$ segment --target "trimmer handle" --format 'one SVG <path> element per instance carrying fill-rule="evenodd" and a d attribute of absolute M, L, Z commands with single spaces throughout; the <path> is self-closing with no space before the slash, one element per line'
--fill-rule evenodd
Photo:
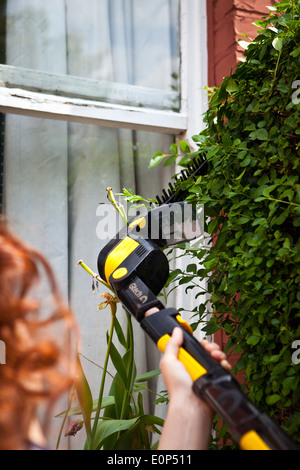
<path fill-rule="evenodd" d="M 142 327 L 157 345 L 161 352 L 164 352 L 167 343 L 175 327 L 179 326 L 183 331 L 183 344 L 179 352 L 179 360 L 183 363 L 190 374 L 194 383 L 193 388 L 196 394 L 211 405 L 212 409 L 227 423 L 233 435 L 234 439 L 238 441 L 242 449 L 287 450 L 298 449 L 292 441 L 267 417 L 261 414 L 247 398 L 242 393 L 238 384 L 231 375 L 215 360 L 211 356 L 193 336 L 191 328 L 181 317 L 176 309 L 165 309 L 157 296 L 166 282 L 169 270 L 167 258 L 159 247 L 151 241 L 127 236 L 123 239 L 114 240 L 100 252 L 98 262 L 100 276 L 109 282 L 125 309 L 136 318 Z M 146 313 L 155 308 L 157 312 L 147 317 Z"/>
<path fill-rule="evenodd" d="M 193 336 L 191 327 L 181 317 L 176 309 L 170 308 L 161 310 L 151 315 L 147 316 L 140 322 L 141 326 L 157 345 L 160 351 L 164 353 L 166 345 L 170 338 L 175 327 L 180 327 L 183 331 L 183 343 L 179 351 L 178 358 L 185 366 L 194 381 L 193 390 L 201 399 L 210 404 L 212 408 L 227 424 L 231 431 L 234 438 L 243 450 L 300 450 L 290 439 L 271 419 L 260 412 L 242 392 L 239 385 L 230 373 L 225 370 Z"/>

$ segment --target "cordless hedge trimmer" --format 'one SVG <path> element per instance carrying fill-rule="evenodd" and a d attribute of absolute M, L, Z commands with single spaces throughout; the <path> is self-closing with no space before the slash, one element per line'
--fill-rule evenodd
<path fill-rule="evenodd" d="M 228 426 L 234 438 L 243 450 L 294 450 L 299 449 L 282 430 L 267 416 L 261 413 L 242 392 L 238 383 L 200 344 L 194 337 L 190 325 L 184 321 L 178 311 L 173 308 L 166 308 L 157 297 L 166 284 L 169 274 L 169 264 L 163 248 L 197 238 L 202 232 L 196 213 L 190 210 L 191 205 L 183 201 L 185 195 L 176 182 L 158 199 L 159 205 L 144 216 L 134 220 L 125 227 L 100 251 L 98 259 L 98 270 L 101 278 L 110 284 L 125 309 L 134 316 L 144 330 L 156 344 L 160 351 L 164 352 L 167 343 L 175 327 L 180 327 L 183 331 L 184 340 L 179 352 L 179 360 L 183 363 L 193 379 L 193 389 L 196 394 L 209 404 Z M 191 176 L 198 176 L 206 172 L 206 159 L 200 156 L 194 164 L 180 175 L 179 183 Z M 155 313 L 147 315 L 153 308 Z"/>

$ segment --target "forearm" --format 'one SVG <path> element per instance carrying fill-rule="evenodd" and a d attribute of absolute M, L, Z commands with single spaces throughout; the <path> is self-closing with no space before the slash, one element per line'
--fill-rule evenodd
<path fill-rule="evenodd" d="M 212 413 L 210 409 L 202 404 L 195 395 L 189 399 L 175 399 L 169 403 L 168 411 L 159 445 L 157 450 L 207 450 L 208 448 L 212 425 Z"/>
<path fill-rule="evenodd" d="M 183 341 L 183 334 L 181 328 L 174 328 L 171 338 L 167 343 L 164 355 L 160 363 L 162 373 L 169 395 L 169 403 L 167 415 L 158 448 L 160 450 L 207 450 L 212 428 L 213 412 L 209 405 L 196 396 L 192 389 L 193 384 L 192 380 L 183 363 L 178 360 L 178 353 Z M 225 360 L 225 354 L 221 352 L 216 344 L 206 342 L 202 345 L 219 362 L 223 361 L 224 368 L 230 365 Z"/>

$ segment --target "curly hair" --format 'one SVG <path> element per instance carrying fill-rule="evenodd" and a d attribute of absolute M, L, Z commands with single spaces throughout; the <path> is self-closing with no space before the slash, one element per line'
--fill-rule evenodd
<path fill-rule="evenodd" d="M 47 409 L 51 407 L 59 396 L 70 387 L 74 380 L 74 376 L 70 371 L 70 361 L 65 347 L 66 341 L 70 340 L 70 333 L 76 330 L 72 313 L 62 300 L 57 284 L 50 265 L 40 253 L 14 236 L 4 223 L 0 220 L 0 339 L 5 345 L 7 363 L 0 365 L 0 450 L 26 450 L 29 425 L 33 414 L 40 404 L 46 404 Z M 44 290 L 45 283 L 48 287 L 46 294 Z M 43 281 L 42 288 L 39 281 Z"/>

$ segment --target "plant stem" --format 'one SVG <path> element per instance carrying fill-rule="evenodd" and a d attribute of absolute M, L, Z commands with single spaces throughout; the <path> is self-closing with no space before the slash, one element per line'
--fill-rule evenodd
<path fill-rule="evenodd" d="M 128 374 L 128 378 L 127 389 L 131 392 L 133 384 L 132 381 L 132 376 L 134 357 L 134 342 L 132 324 L 131 318 L 130 314 L 126 313 L 127 317 L 127 335 L 128 339 L 127 344 L 127 349 L 130 353 L 130 357 Z M 120 419 L 126 418 L 124 416 L 124 412 L 126 400 L 126 395 L 124 395 L 123 400 Z"/>
<path fill-rule="evenodd" d="M 60 442 L 63 429 L 67 418 L 71 407 L 72 401 L 73 396 L 75 391 L 75 385 L 73 385 L 72 388 L 70 395 L 68 406 L 68 407 L 64 416 L 64 418 L 61 425 L 60 430 L 58 437 L 56 446 L 56 450 L 58 450 Z"/>
<path fill-rule="evenodd" d="M 97 428 L 98 423 L 100 414 L 103 395 L 104 388 L 107 369 L 108 362 L 110 354 L 110 349 L 111 347 L 114 328 L 116 312 L 117 307 L 115 303 L 110 303 L 111 311 L 111 325 L 106 354 L 101 382 L 98 401 L 98 404 L 94 420 L 93 427 L 91 433 L 91 446 L 93 449 L 95 435 Z"/>
<path fill-rule="evenodd" d="M 128 377 L 127 388 L 129 391 L 130 396 L 131 396 L 131 392 L 133 385 L 132 376 L 134 357 L 134 342 L 132 325 L 131 318 L 130 314 L 126 313 L 127 317 L 127 345 L 126 352 L 128 352 L 129 350 L 130 356 L 129 365 L 127 377 Z M 127 397 L 125 393 L 123 396 L 123 400 L 121 410 L 120 419 L 126 419 L 126 416 L 124 416 L 126 409 L 126 405 Z M 119 431 L 118 435 L 118 439 L 119 439 L 121 432 Z"/>
<path fill-rule="evenodd" d="M 127 392 L 131 399 L 133 403 L 136 412 L 137 414 L 137 409 L 134 397 L 131 392 L 124 387 L 121 383 L 117 381 L 115 377 L 108 371 L 106 371 L 107 375 L 109 375 L 118 387 L 122 388 L 125 392 Z M 103 370 L 103 367 L 99 365 L 87 357 L 82 354 L 80 354 L 81 356 L 89 362 L 102 370 Z M 112 419 L 112 418 L 105 417 L 107 418 L 102 417 L 100 418 L 103 419 Z M 149 390 L 145 388 L 145 390 L 152 391 L 150 390 Z M 154 393 L 156 392 L 151 392 Z"/>
<path fill-rule="evenodd" d="M 277 202 L 286 204 L 291 205 L 298 207 L 300 207 L 300 204 L 294 203 L 289 201 L 285 201 L 269 197 L 266 198 L 269 200 L 275 201 Z"/>
<path fill-rule="evenodd" d="M 114 195 L 111 187 L 106 188 L 106 189 L 108 193 L 108 198 L 114 207 L 120 215 L 123 221 L 125 226 L 129 225 L 128 224 L 127 216 L 126 216 L 124 208 L 121 204 L 117 202 Z"/>
<path fill-rule="evenodd" d="M 281 51 L 279 51 L 278 57 L 275 70 L 274 73 L 273 81 L 274 79 L 274 81 L 272 85 L 272 93 L 274 88 L 278 69 L 281 57 Z"/>
<path fill-rule="evenodd" d="M 111 286 L 106 282 L 103 280 L 92 271 L 81 259 L 80 261 L 79 259 L 78 264 L 82 266 L 82 268 L 86 270 L 89 274 L 99 282 L 109 289 L 112 290 Z"/>
<path fill-rule="evenodd" d="M 132 323 L 132 318 L 130 314 L 126 313 L 128 324 L 128 349 L 130 352 L 130 363 L 129 374 L 128 374 L 130 381 L 129 386 L 130 391 L 133 385 L 132 380 L 132 375 L 134 359 L 134 339 Z"/>

